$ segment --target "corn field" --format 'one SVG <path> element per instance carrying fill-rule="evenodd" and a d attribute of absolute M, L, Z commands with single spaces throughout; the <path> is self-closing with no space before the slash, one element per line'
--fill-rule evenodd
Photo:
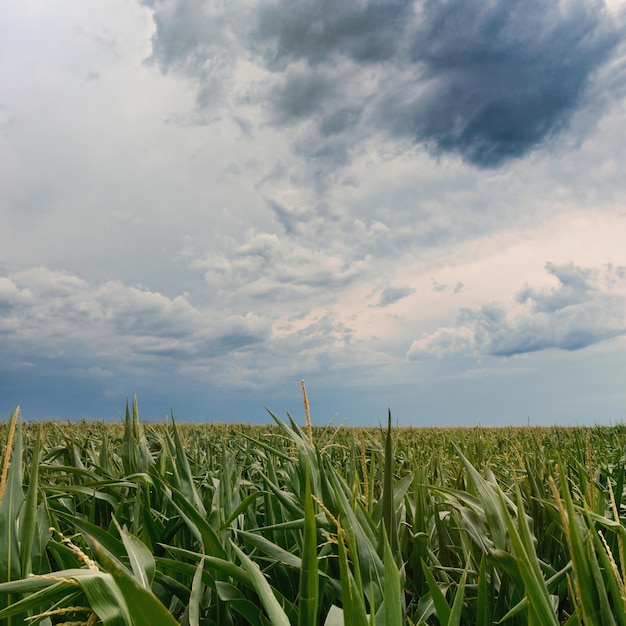
<path fill-rule="evenodd" d="M 0 428 L 0 623 L 8 625 L 205 626 L 273 625 L 277 626 L 472 625 L 626 625 L 625 426 L 578 428 L 392 428 L 390 415 L 384 428 L 372 429 L 299 426 L 288 414 L 284 420 L 270 413 L 271 426 L 186 424 L 170 419 L 162 423 L 141 423 L 135 400 L 120 423 L 23 422 L 16 411 Z"/>

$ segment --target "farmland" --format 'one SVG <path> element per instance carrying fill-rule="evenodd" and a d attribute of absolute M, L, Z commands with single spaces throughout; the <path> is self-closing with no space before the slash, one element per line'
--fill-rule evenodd
<path fill-rule="evenodd" d="M 391 420 L 382 428 L 314 427 L 270 414 L 268 426 L 178 423 L 173 417 L 162 423 L 142 423 L 135 401 L 120 423 L 64 422 L 27 423 L 15 416 L 1 425 L 0 542 L 0 623 L 9 625 L 190 625 L 412 625 L 571 624 L 626 626 L 626 538 L 624 494 L 626 426 L 561 428 L 391 428 Z"/>

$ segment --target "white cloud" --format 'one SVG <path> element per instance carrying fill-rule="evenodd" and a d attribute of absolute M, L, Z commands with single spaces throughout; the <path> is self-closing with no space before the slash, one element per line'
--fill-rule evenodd
<path fill-rule="evenodd" d="M 421 338 L 412 342 L 407 354 L 408 358 L 419 358 L 420 356 L 431 355 L 441 358 L 450 354 L 467 353 L 472 353 L 476 345 L 476 339 L 473 330 L 467 327 L 449 328 L 443 327 L 430 334 L 426 334 Z"/>
<path fill-rule="evenodd" d="M 0 329 L 6 345 L 14 351 L 33 355 L 62 355 L 84 360 L 105 361 L 115 368 L 142 365 L 149 368 L 150 358 L 208 360 L 222 354 L 236 351 L 266 339 L 270 331 L 270 325 L 252 313 L 241 315 L 218 315 L 213 311 L 201 310 L 193 306 L 185 294 L 172 298 L 147 289 L 127 286 L 120 281 L 111 281 L 93 286 L 78 277 L 44 268 L 35 268 L 0 279 Z M 95 364 L 89 371 L 96 372 L 102 367 Z M 159 368 L 158 359 L 154 365 Z"/>
<path fill-rule="evenodd" d="M 571 263 L 564 265 L 548 263 L 545 270 L 556 280 L 556 285 L 548 288 L 536 289 L 526 286 L 519 292 L 515 301 L 489 303 L 478 308 L 468 308 L 460 310 L 455 327 L 442 327 L 413 341 L 407 354 L 410 359 L 430 354 L 439 357 L 462 354 L 509 356 L 551 349 L 578 350 L 607 339 L 626 334 L 626 271 L 624 267 L 605 266 L 600 268 L 581 268 Z"/>
<path fill-rule="evenodd" d="M 304 241 L 265 232 L 248 232 L 243 243 L 233 241 L 227 252 L 208 255 L 192 262 L 191 268 L 203 270 L 206 283 L 212 288 L 229 294 L 231 298 L 241 294 L 257 298 L 268 298 L 272 301 L 282 301 L 314 294 L 318 297 L 325 291 L 330 294 L 363 276 L 370 264 L 370 255 L 353 258 L 344 256 L 346 251 L 320 248 L 307 245 Z"/>

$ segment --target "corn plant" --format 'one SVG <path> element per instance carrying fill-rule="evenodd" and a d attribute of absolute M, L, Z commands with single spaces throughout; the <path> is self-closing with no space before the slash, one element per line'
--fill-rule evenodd
<path fill-rule="evenodd" d="M 230 626 L 294 625 L 355 626 L 534 624 L 626 625 L 625 427 L 461 429 L 393 428 L 389 412 L 385 429 L 312 426 L 304 384 L 305 425 L 269 413 L 269 425 L 186 424 L 171 417 L 162 423 L 141 423 L 136 398 L 128 405 L 119 422 L 23 422 L 17 409 L 0 429 L 0 624 L 34 624 Z"/>

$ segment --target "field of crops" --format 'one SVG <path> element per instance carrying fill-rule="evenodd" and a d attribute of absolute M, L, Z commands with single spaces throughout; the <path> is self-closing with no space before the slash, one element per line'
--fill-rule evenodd
<path fill-rule="evenodd" d="M 0 624 L 116 626 L 341 625 L 547 625 L 626 626 L 625 426 L 575 428 L 367 429 L 299 426 L 288 416 L 266 426 L 140 422 L 135 402 L 120 423 L 23 422 L 15 414 L 0 426 Z"/>

